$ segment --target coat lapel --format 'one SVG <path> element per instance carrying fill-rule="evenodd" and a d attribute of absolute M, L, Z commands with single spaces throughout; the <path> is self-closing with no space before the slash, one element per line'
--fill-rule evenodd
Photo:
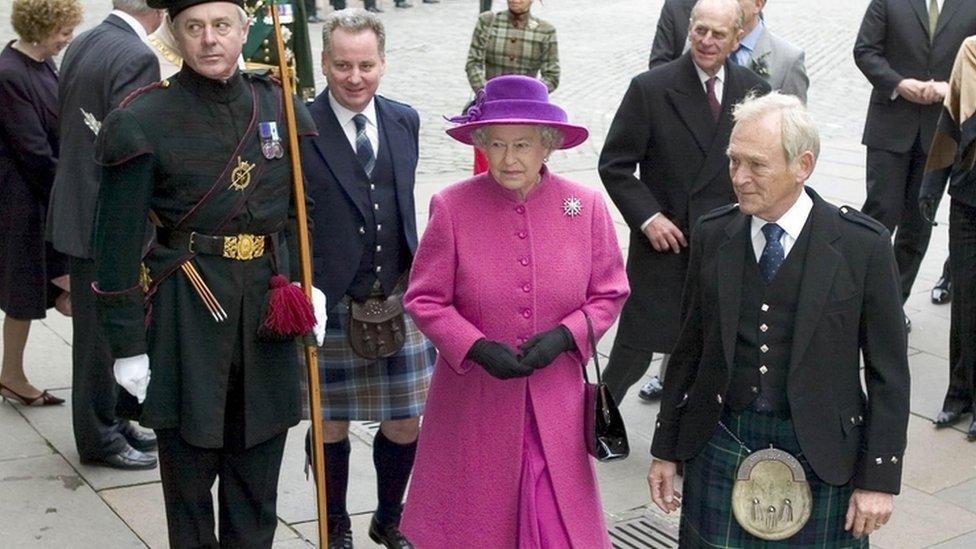
<path fill-rule="evenodd" d="M 726 150 L 733 123 L 731 112 L 733 106 L 733 102 L 745 95 L 742 84 L 737 77 L 732 62 L 727 61 L 725 68 L 725 77 L 722 106 L 717 125 L 711 136 L 702 167 L 690 185 L 689 194 L 693 195 L 703 188 L 707 186 L 720 171 L 728 169 Z"/>
<path fill-rule="evenodd" d="M 811 222 L 807 230 L 811 231 L 806 255 L 798 300 L 791 352 L 790 370 L 792 371 L 801 361 L 815 329 L 821 318 L 826 300 L 833 284 L 836 272 L 842 261 L 842 257 L 833 244 L 840 236 L 836 217 L 830 207 L 812 190 L 807 191 L 815 203 L 811 212 Z"/>
<path fill-rule="evenodd" d="M 368 201 L 364 190 L 368 184 L 365 174 L 329 103 L 328 96 L 328 89 L 316 99 L 316 104 L 312 110 L 314 120 L 320 134 L 312 139 L 315 148 L 335 179 L 354 203 L 365 220 Z"/>
<path fill-rule="evenodd" d="M 413 149 L 407 146 L 412 140 L 409 131 L 384 98 L 376 96 L 375 101 L 377 116 L 381 133 L 385 138 L 392 161 L 397 196 L 401 212 L 412 212 L 414 170 L 410 158 L 410 153 Z"/>
<path fill-rule="evenodd" d="M 945 0 L 941 11 L 939 15 L 937 26 L 933 38 L 937 38 L 940 32 L 944 30 L 951 20 L 954 14 L 957 10 L 964 0 Z"/>
<path fill-rule="evenodd" d="M 690 55 L 686 53 L 681 59 L 682 67 L 679 79 L 675 82 L 674 87 L 667 90 L 668 97 L 679 117 L 689 130 L 703 153 L 707 151 L 715 131 L 715 122 L 711 115 L 706 94 L 696 71 Z"/>
<path fill-rule="evenodd" d="M 767 28 L 762 33 L 757 41 L 754 49 L 751 54 L 749 63 L 746 68 L 752 69 L 753 63 L 761 59 L 764 59 L 768 68 L 772 63 L 773 54 L 771 36 Z"/>
<path fill-rule="evenodd" d="M 745 246 L 748 235 L 749 217 L 739 213 L 729 223 L 725 229 L 727 239 L 717 249 L 716 270 L 718 278 L 718 294 L 722 345 L 729 371 L 732 370 L 738 329 L 742 282 L 744 271 Z"/>
<path fill-rule="evenodd" d="M 916 14 L 926 36 L 929 36 L 928 9 L 928 0 L 911 0 L 910 2 Z M 948 4 L 950 0 L 946 0 L 945 4 Z"/>

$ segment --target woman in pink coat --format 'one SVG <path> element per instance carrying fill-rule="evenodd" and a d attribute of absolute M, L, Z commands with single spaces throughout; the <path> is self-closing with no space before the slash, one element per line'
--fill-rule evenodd
<path fill-rule="evenodd" d="M 457 140 L 485 150 L 491 170 L 446 188 L 431 200 L 429 224 L 417 250 L 405 302 L 408 311 L 439 352 L 420 436 L 415 466 L 401 526 L 403 533 L 420 549 L 476 548 L 610 548 L 593 466 L 583 439 L 584 400 L 581 364 L 590 357 L 586 316 L 599 337 L 614 322 L 629 291 L 627 280 L 611 217 L 599 193 L 550 173 L 543 163 L 552 150 L 576 146 L 588 137 L 585 128 L 567 124 L 565 112 L 550 102 L 544 84 L 525 76 L 503 76 L 489 81 L 479 102 L 448 133 Z"/>

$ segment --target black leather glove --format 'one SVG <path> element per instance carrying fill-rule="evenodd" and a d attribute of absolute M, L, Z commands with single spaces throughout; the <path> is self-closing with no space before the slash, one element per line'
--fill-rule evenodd
<path fill-rule="evenodd" d="M 918 201 L 918 205 L 921 216 L 924 220 L 934 226 L 937 224 L 934 219 L 938 206 L 939 200 L 937 197 L 919 197 Z"/>
<path fill-rule="evenodd" d="M 533 368 L 520 364 L 519 360 L 511 349 L 505 345 L 498 342 L 482 338 L 475 342 L 467 354 L 467 358 L 479 364 L 492 376 L 499 379 L 508 379 L 527 376 L 534 372 Z"/>
<path fill-rule="evenodd" d="M 575 342 L 570 332 L 565 326 L 560 324 L 555 328 L 535 335 L 520 346 L 521 354 L 519 360 L 520 364 L 534 369 L 538 369 L 549 365 L 559 354 L 576 348 Z"/>

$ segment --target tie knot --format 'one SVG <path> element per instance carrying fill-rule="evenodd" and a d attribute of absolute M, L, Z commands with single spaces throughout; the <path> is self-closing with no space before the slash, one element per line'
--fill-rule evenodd
<path fill-rule="evenodd" d="M 777 224 L 773 223 L 767 223 L 761 229 L 768 243 L 769 242 L 778 242 L 785 230 Z"/>
<path fill-rule="evenodd" d="M 354 115 L 353 119 L 357 133 L 361 132 L 366 128 L 367 118 L 362 113 Z"/>

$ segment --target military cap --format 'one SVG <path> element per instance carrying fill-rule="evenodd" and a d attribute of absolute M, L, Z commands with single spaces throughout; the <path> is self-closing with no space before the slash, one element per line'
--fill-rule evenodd
<path fill-rule="evenodd" d="M 217 1 L 228 2 L 237 5 L 243 9 L 244 5 L 244 0 L 147 0 L 147 5 L 152 8 L 157 9 L 166 9 L 171 19 L 175 19 L 178 14 L 184 10 L 199 4 Z"/>

